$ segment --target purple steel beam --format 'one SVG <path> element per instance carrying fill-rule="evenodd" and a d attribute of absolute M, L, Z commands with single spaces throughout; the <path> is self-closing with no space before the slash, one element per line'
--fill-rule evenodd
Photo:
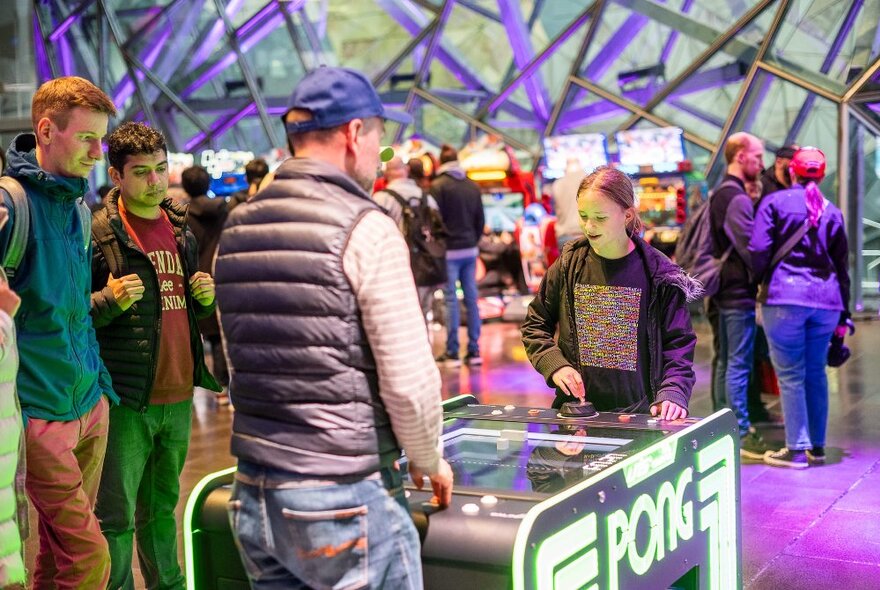
<path fill-rule="evenodd" d="M 411 10 L 407 10 L 402 6 L 403 2 L 392 0 L 377 0 L 378 4 L 407 31 L 413 36 L 417 36 L 424 27 L 428 26 L 430 20 L 424 14 L 407 3 Z M 467 88 L 471 89 L 488 90 L 476 74 L 472 71 L 457 58 L 443 48 L 442 43 L 437 47 L 436 58 Z M 414 15 L 418 15 L 419 23 Z"/>
<path fill-rule="evenodd" d="M 530 39 L 529 31 L 523 18 L 518 0 L 498 0 L 499 11 L 512 48 L 515 63 L 518 68 L 522 69 L 529 65 L 534 57 L 534 51 Z M 524 82 L 526 93 L 538 119 L 546 123 L 549 116 L 549 95 L 543 82 L 540 69 L 535 74 L 527 76 Z"/>
<path fill-rule="evenodd" d="M 831 46 L 820 68 L 820 73 L 827 74 L 830 70 L 852 28 L 863 5 L 863 0 L 855 0 L 851 5 Z M 816 98 L 815 94 L 809 93 L 804 103 L 800 109 L 786 136 L 785 145 L 793 143 L 803 126 Z"/>
<path fill-rule="evenodd" d="M 557 126 L 557 131 L 563 131 L 563 130 L 588 124 L 599 120 L 603 120 L 624 111 L 630 112 L 623 108 L 609 101 L 601 99 L 587 106 L 568 110 L 561 118 Z M 650 89 L 644 88 L 624 93 L 624 98 L 632 102 L 638 103 L 651 95 Z"/>
<path fill-rule="evenodd" d="M 241 37 L 247 36 L 251 30 L 258 26 L 260 21 L 272 13 L 276 11 L 277 7 L 276 3 L 272 2 L 266 4 L 263 8 L 253 15 L 254 16 L 237 29 L 236 34 Z"/>
<path fill-rule="evenodd" d="M 74 62 L 74 57 L 68 40 L 66 37 L 62 37 L 56 44 L 60 53 L 61 71 L 64 76 L 70 76 L 75 74 L 76 70 L 76 66 Z"/>
<path fill-rule="evenodd" d="M 277 12 L 257 26 L 250 26 L 251 18 L 238 29 L 248 26 L 249 35 L 242 35 L 236 33 L 241 51 L 245 52 L 272 32 L 283 19 L 283 13 Z M 236 54 L 233 50 L 211 63 L 192 80 L 180 94 L 180 96 L 186 98 L 230 65 L 236 60 Z M 295 1 L 281 3 L 280 8 L 291 14 L 300 9 L 303 5 L 305 0 L 293 0 Z M 279 6 L 273 2 L 272 6 Z"/>
<path fill-rule="evenodd" d="M 123 44 L 122 49 L 128 51 L 143 35 L 152 30 L 155 25 L 166 15 L 170 17 L 171 13 L 179 6 L 189 0 L 172 0 L 159 11 L 154 14 L 150 19 L 136 30 L 131 33 Z"/>
<path fill-rule="evenodd" d="M 147 45 L 144 49 L 140 59 L 147 67 L 152 68 L 159 56 L 165 44 L 172 34 L 172 25 L 168 22 L 159 34 L 151 36 Z M 125 74 L 117 85 L 112 95 L 114 104 L 119 105 L 123 105 L 135 91 L 135 86 L 129 75 Z M 138 79 L 142 81 L 145 77 L 142 73 L 136 72 Z"/>
<path fill-rule="evenodd" d="M 617 30 L 583 72 L 582 77 L 587 80 L 598 84 L 600 80 L 617 59 L 650 21 L 648 17 L 638 14 L 631 14 Z"/>
<path fill-rule="evenodd" d="M 634 13 L 627 17 L 623 24 L 612 34 L 609 40 L 602 48 L 588 66 L 581 72 L 581 77 L 598 85 L 600 80 L 617 59 L 650 21 L 648 17 Z M 572 102 L 577 102 L 586 91 L 578 86 Z"/>
<path fill-rule="evenodd" d="M 490 113 L 498 109 L 504 102 L 515 90 L 519 82 L 525 77 L 530 75 L 532 71 L 539 67 L 564 43 L 570 38 L 572 34 L 581 28 L 587 21 L 590 17 L 590 10 L 585 11 L 549 44 L 532 62 L 522 69 L 519 75 L 508 83 L 487 106 L 484 110 Z M 481 112 L 476 118 L 480 118 L 485 113 Z"/>
<path fill-rule="evenodd" d="M 681 100 L 670 97 L 666 102 L 678 109 L 692 116 L 717 127 L 720 129 L 723 128 L 725 121 L 721 118 L 697 108 Z"/>
<path fill-rule="evenodd" d="M 209 58 L 216 48 L 217 44 L 224 35 L 224 24 L 222 19 L 218 17 L 205 38 L 202 42 L 196 49 L 195 53 L 187 61 L 187 72 L 192 72 Z M 243 4 L 245 0 L 231 0 L 226 6 L 225 13 L 231 18 L 236 14 Z M 271 2 L 268 4 L 275 4 Z"/>
<path fill-rule="evenodd" d="M 45 45 L 45 41 L 42 35 L 37 14 L 35 9 L 32 21 L 36 71 L 39 85 L 53 78 L 51 66 Z"/>
<path fill-rule="evenodd" d="M 661 53 L 660 63 L 666 64 L 668 60 L 680 34 L 678 30 L 672 30 Z M 682 14 L 688 14 L 693 5 L 694 0 L 684 0 L 681 9 Z"/>
<path fill-rule="evenodd" d="M 54 43 L 58 41 L 81 16 L 86 9 L 95 1 L 93 0 L 83 0 L 54 30 L 49 36 L 49 41 Z"/>
<path fill-rule="evenodd" d="M 750 107 L 742 123 L 741 129 L 746 130 L 752 130 L 756 118 L 761 109 L 761 107 L 769 92 L 772 86 L 773 76 L 766 73 L 761 78 L 759 82 L 756 82 L 757 88 L 752 90 L 753 96 Z"/>
<path fill-rule="evenodd" d="M 256 104 L 250 103 L 236 113 L 228 117 L 218 118 L 210 127 L 209 133 L 201 132 L 197 133 L 194 137 L 187 141 L 184 146 L 184 151 L 189 152 L 203 143 L 209 138 L 214 138 L 218 137 L 227 131 L 244 117 L 256 114 Z"/>

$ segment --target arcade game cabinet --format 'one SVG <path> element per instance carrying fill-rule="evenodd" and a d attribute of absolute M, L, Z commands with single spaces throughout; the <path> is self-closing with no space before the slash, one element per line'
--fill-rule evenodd
<path fill-rule="evenodd" d="M 732 590 L 742 587 L 738 431 L 733 414 L 725 409 L 707 418 L 665 422 L 643 415 L 597 413 L 588 405 L 563 413 L 553 409 L 479 405 L 471 395 L 444 402 L 444 456 L 456 474 L 452 504 L 442 511 L 430 502 L 431 493 L 407 486 L 406 493 L 421 540 L 424 581 L 427 590 L 498 589 L 687 589 Z M 202 590 L 247 588 L 246 578 L 232 540 L 226 510 L 234 469 L 208 476 L 197 485 L 186 506 L 184 535 L 188 588 Z"/>
<path fill-rule="evenodd" d="M 705 182 L 701 175 L 693 172 L 691 163 L 686 157 L 683 138 L 683 131 L 679 128 L 636 129 L 618 132 L 616 136 L 621 170 L 633 177 L 640 216 L 646 227 L 646 239 L 655 247 L 671 257 L 688 213 L 688 194 L 692 192 L 695 185 L 704 190 Z"/>
<path fill-rule="evenodd" d="M 510 321 L 522 321 L 531 298 L 530 293 L 536 290 L 547 264 L 544 249 L 544 238 L 553 221 L 553 216 L 529 217 L 524 214 L 537 200 L 533 173 L 522 170 L 512 150 L 496 137 L 487 135 L 463 148 L 459 154 L 460 163 L 470 179 L 477 183 L 481 189 L 485 216 L 489 233 L 480 243 L 480 258 L 478 264 L 478 287 L 480 291 L 481 319 L 501 318 Z"/>

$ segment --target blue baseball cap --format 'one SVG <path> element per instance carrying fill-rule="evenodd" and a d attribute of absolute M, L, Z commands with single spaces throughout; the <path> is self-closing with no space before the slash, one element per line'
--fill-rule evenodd
<path fill-rule="evenodd" d="M 404 124 L 412 123 L 412 117 L 405 112 L 385 109 L 372 83 L 361 73 L 353 69 L 322 66 L 307 74 L 299 83 L 294 90 L 287 105 L 288 109 L 282 117 L 288 133 L 293 134 L 336 127 L 354 119 L 362 119 L 377 117 Z M 287 115 L 293 109 L 307 110 L 313 115 L 311 120 L 296 122 L 285 122 Z"/>

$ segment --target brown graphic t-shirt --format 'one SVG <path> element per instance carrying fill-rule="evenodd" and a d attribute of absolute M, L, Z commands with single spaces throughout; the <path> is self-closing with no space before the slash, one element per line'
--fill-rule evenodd
<path fill-rule="evenodd" d="M 192 396 L 194 365 L 190 341 L 190 330 L 187 312 L 186 291 L 188 287 L 172 226 L 165 212 L 155 219 L 145 219 L 125 211 L 120 198 L 119 209 L 126 231 L 147 256 L 152 263 L 157 275 L 161 302 L 161 326 L 158 360 L 150 401 L 152 405 L 174 403 L 186 400 Z"/>
<path fill-rule="evenodd" d="M 647 310 L 650 285 L 641 255 L 635 250 L 618 260 L 604 259 L 591 250 L 582 269 L 575 288 L 574 301 L 580 366 L 588 399 L 601 411 L 646 412 L 649 408 L 649 352 L 647 338 Z"/>

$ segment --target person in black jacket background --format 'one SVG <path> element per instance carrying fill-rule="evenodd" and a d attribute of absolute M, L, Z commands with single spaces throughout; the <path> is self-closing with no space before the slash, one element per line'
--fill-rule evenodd
<path fill-rule="evenodd" d="M 95 510 L 109 546 L 111 562 L 109 588 L 133 588 L 132 557 L 133 542 L 136 535 L 142 575 L 148 588 L 184 588 L 184 578 L 177 559 L 175 510 L 179 497 L 179 477 L 185 461 L 191 433 L 193 386 L 221 389 L 205 367 L 197 320 L 215 313 L 213 277 L 196 269 L 197 242 L 185 223 L 186 210 L 167 199 L 168 169 L 166 143 L 161 133 L 141 123 L 124 123 L 108 137 L 109 174 L 116 187 L 108 194 L 107 207 L 93 216 L 92 315 L 101 354 L 122 403 L 111 408 L 107 451 Z"/>
<path fill-rule="evenodd" d="M 214 257 L 219 243 L 220 235 L 228 215 L 227 202 L 221 198 L 212 198 L 207 194 L 210 187 L 210 177 L 206 169 L 200 166 L 194 166 L 183 170 L 181 177 L 181 186 L 191 199 L 188 208 L 188 224 L 196 238 L 199 247 L 198 264 L 199 271 L 211 274 Z M 227 391 L 229 380 L 226 358 L 223 350 L 219 324 L 216 312 L 199 322 L 202 335 L 208 343 L 212 357 L 212 371 L 223 389 L 215 398 L 219 406 L 225 406 L 229 404 Z"/>
<path fill-rule="evenodd" d="M 457 283 L 461 283 L 467 315 L 467 353 L 465 359 L 469 365 L 478 365 L 482 363 L 479 346 L 481 323 L 477 301 L 478 295 L 476 280 L 476 262 L 479 255 L 478 243 L 484 228 L 485 220 L 480 187 L 469 178 L 459 164 L 457 151 L 447 144 L 441 147 L 439 175 L 431 184 L 430 193 L 436 201 L 448 233 L 446 254 L 448 282 L 445 288 L 447 337 L 446 351 L 435 360 L 444 364 L 456 366 L 460 364 L 458 327 L 460 323 L 460 313 L 456 291 Z"/>

